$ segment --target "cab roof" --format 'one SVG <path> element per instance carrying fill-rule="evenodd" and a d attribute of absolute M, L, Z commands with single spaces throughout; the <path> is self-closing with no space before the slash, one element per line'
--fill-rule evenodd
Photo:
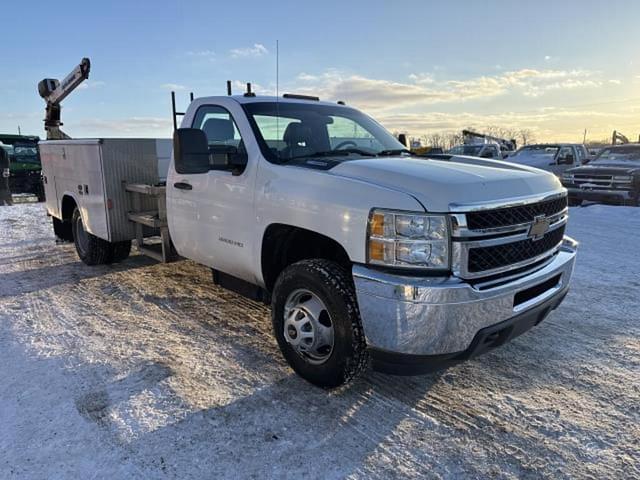
<path fill-rule="evenodd" d="M 529 147 L 546 148 L 558 147 L 571 146 L 583 146 L 583 144 L 579 143 L 558 142 L 560 143 L 540 143 L 523 145 L 521 148 Z"/>
<path fill-rule="evenodd" d="M 316 104 L 332 106 L 346 106 L 342 103 L 332 102 L 317 100 L 312 97 L 302 98 L 302 96 L 291 97 L 261 96 L 257 95 L 253 96 L 239 95 L 226 96 L 221 96 L 201 97 L 194 99 L 202 103 L 210 102 L 214 103 L 222 98 L 230 98 L 241 104 L 268 102 L 291 103 L 306 104 Z"/>

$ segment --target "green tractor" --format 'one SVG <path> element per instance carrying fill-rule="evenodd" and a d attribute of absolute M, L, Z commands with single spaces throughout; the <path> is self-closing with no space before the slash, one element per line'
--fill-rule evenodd
<path fill-rule="evenodd" d="M 0 148 L 3 148 L 8 154 L 10 161 L 10 169 L 9 186 L 12 193 L 29 193 L 37 196 L 39 201 L 44 201 L 44 191 L 41 174 L 41 163 L 38 148 L 39 137 L 7 134 L 0 134 Z"/>

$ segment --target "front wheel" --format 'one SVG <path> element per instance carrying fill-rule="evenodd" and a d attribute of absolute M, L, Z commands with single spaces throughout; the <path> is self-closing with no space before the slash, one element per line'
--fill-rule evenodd
<path fill-rule="evenodd" d="M 327 260 L 315 259 L 301 261 L 287 267 L 279 276 L 272 294 L 272 321 L 276 338 L 284 357 L 296 373 L 311 383 L 326 388 L 336 387 L 352 380 L 366 369 L 368 362 L 368 355 L 353 283 L 348 271 L 338 264 Z"/>
<path fill-rule="evenodd" d="M 577 206 L 581 206 L 583 201 L 581 199 L 569 197 L 568 201 L 568 205 L 572 207 Z"/>

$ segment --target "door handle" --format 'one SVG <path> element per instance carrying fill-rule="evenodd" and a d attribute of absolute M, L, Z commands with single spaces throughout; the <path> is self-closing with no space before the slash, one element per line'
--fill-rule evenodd
<path fill-rule="evenodd" d="M 175 184 L 174 182 L 174 187 L 178 189 L 187 190 L 192 190 L 192 188 L 193 188 L 191 184 L 184 182 L 176 182 Z"/>

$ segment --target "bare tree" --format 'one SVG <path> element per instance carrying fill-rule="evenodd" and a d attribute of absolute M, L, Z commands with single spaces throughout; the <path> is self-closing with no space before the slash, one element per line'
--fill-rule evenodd
<path fill-rule="evenodd" d="M 535 136 L 530 129 L 521 129 L 517 131 L 516 139 L 519 145 L 527 145 L 536 142 Z"/>
<path fill-rule="evenodd" d="M 515 140 L 518 146 L 530 144 L 536 141 L 534 133 L 529 129 L 513 129 L 492 125 L 484 127 L 474 126 L 469 126 L 465 129 L 508 140 Z M 425 134 L 420 137 L 421 142 L 425 145 L 437 148 L 449 149 L 456 145 L 462 144 L 464 140 L 461 131 L 442 131 L 438 132 L 432 132 Z"/>

